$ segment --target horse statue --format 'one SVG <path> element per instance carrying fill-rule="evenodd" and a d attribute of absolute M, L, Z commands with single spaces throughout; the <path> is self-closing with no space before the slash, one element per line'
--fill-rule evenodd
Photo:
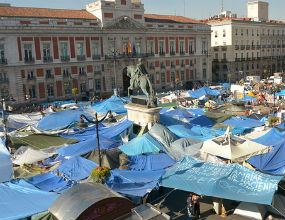
<path fill-rule="evenodd" d="M 145 95 L 146 95 L 147 101 L 147 107 L 155 107 L 155 96 L 153 88 L 151 83 L 149 79 L 149 75 L 145 69 L 144 65 L 140 63 L 135 66 L 133 65 L 127 66 L 127 76 L 130 77 L 130 85 L 128 88 L 128 96 L 130 96 L 130 90 L 134 90 L 136 88 L 140 88 Z"/>

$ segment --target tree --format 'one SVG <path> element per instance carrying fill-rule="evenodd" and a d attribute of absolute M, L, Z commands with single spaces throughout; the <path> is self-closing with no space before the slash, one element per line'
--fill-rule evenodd
<path fill-rule="evenodd" d="M 78 88 L 73 88 L 72 91 L 73 96 L 74 94 L 74 100 L 76 104 L 77 102 L 76 96 L 78 93 Z"/>

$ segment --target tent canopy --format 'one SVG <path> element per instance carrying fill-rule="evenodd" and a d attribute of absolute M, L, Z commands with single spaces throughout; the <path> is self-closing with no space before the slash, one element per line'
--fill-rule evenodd
<path fill-rule="evenodd" d="M 11 180 L 13 176 L 13 171 L 12 167 L 13 167 L 11 159 L 11 156 L 6 147 L 5 147 L 3 142 L 1 138 L 0 139 L 0 182 L 5 182 Z"/>
<path fill-rule="evenodd" d="M 203 87 L 199 89 L 194 91 L 189 90 L 188 92 L 190 96 L 190 97 L 195 98 L 200 98 L 204 96 L 209 95 L 217 96 L 221 93 L 220 92 L 219 90 L 213 90 L 207 87 Z"/>
<path fill-rule="evenodd" d="M 242 162 L 248 159 L 253 156 L 264 153 L 266 153 L 271 149 L 261 144 L 258 144 L 255 142 L 247 140 L 234 136 L 229 133 L 229 129 L 228 129 L 225 135 L 220 136 L 210 140 L 204 142 L 202 147 L 200 151 L 204 153 L 212 154 L 213 155 L 227 159 L 228 159 L 235 162 Z"/>
<path fill-rule="evenodd" d="M 223 122 L 222 124 L 223 124 L 235 127 L 259 127 L 264 125 L 265 123 L 263 122 L 248 118 L 240 118 L 234 117 L 228 120 Z"/>
<path fill-rule="evenodd" d="M 203 195 L 239 201 L 241 201 L 271 205 L 273 197 L 278 187 L 279 182 L 283 178 L 280 176 L 273 176 L 260 173 L 239 165 L 237 164 L 225 164 L 209 163 L 198 161 L 190 157 L 184 157 L 179 163 L 175 164 L 172 168 L 168 169 L 164 175 L 160 179 L 159 184 L 165 187 L 174 188 Z"/>
<path fill-rule="evenodd" d="M 270 131 L 263 136 L 257 139 L 253 140 L 254 142 L 265 145 L 266 146 L 273 146 L 273 150 L 265 154 L 255 156 L 246 161 L 256 168 L 262 171 L 263 172 L 275 175 L 284 175 L 285 173 L 285 157 L 284 159 L 285 152 L 284 137 L 284 133 L 279 132 L 275 129 L 271 129 Z"/>
<path fill-rule="evenodd" d="M 125 102 L 125 101 L 116 96 L 112 96 L 112 97 L 103 101 L 99 103 L 97 103 L 92 106 L 95 111 L 99 113 L 105 114 L 106 113 L 110 110 L 118 114 L 123 114 L 127 112 L 126 108 L 124 107 L 126 103 Z"/>

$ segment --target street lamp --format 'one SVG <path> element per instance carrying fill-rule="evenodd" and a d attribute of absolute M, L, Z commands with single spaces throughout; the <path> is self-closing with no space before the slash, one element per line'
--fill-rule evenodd
<path fill-rule="evenodd" d="M 119 54 L 120 56 L 120 50 L 118 49 L 112 49 L 114 50 L 110 50 L 110 51 L 112 54 L 114 58 L 114 68 L 115 82 L 115 88 L 117 92 L 117 81 L 116 66 L 116 58 Z"/>
<path fill-rule="evenodd" d="M 6 105 L 6 101 L 13 101 L 13 102 L 16 100 L 12 98 L 14 97 L 8 97 L 7 99 L 3 98 L 1 99 L 2 111 L 2 118 L 3 128 L 5 140 L 5 146 L 10 153 L 10 149 L 9 146 L 10 140 L 8 135 L 7 126 L 7 119 L 5 117 Z"/>
<path fill-rule="evenodd" d="M 90 123 L 94 124 L 96 125 L 97 143 L 98 148 L 99 162 L 99 167 L 103 166 L 102 165 L 102 160 L 100 147 L 99 138 L 99 128 L 98 128 L 100 123 L 105 120 L 109 113 L 109 118 L 108 122 L 113 123 L 117 121 L 113 116 L 110 110 L 109 110 L 101 120 L 98 120 L 98 115 L 99 114 L 95 113 L 95 121 L 89 120 L 84 114 L 80 115 L 80 120 L 77 126 L 78 129 L 86 128 L 88 126 L 84 123 L 83 118 Z"/>
<path fill-rule="evenodd" d="M 270 88 L 270 93 L 273 94 L 274 94 L 274 101 L 273 108 L 275 108 L 275 103 L 276 93 L 280 92 L 281 91 L 280 87 L 276 85 L 272 85 L 271 90 Z"/>

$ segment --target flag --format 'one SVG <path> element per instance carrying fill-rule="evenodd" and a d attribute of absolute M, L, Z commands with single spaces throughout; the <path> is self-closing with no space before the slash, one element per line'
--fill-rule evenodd
<path fill-rule="evenodd" d="M 123 44 L 123 54 L 127 53 L 126 52 L 126 47 L 124 46 L 126 46 L 124 42 Z"/>
<path fill-rule="evenodd" d="M 130 43 L 129 41 L 129 49 L 128 47 L 129 51 L 127 52 L 132 53 L 131 41 Z"/>
<path fill-rule="evenodd" d="M 133 46 L 133 53 L 136 54 L 136 52 L 135 43 Z"/>

